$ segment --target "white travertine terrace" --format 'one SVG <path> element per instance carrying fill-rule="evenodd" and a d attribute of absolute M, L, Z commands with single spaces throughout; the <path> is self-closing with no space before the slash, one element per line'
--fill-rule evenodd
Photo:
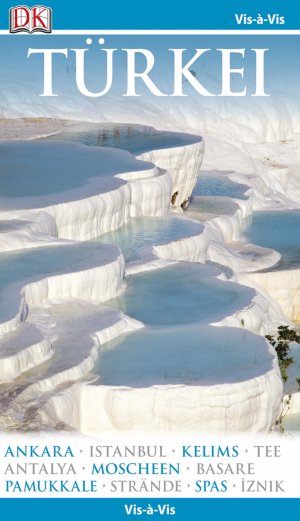
<path fill-rule="evenodd" d="M 81 432 L 120 430 L 152 430 L 157 431 L 195 430 L 267 432 L 271 427 L 279 413 L 282 396 L 282 383 L 274 351 L 264 340 L 264 352 L 271 365 L 267 371 L 252 378 L 242 377 L 240 382 L 203 385 L 160 385 L 142 388 L 105 386 L 79 380 L 89 374 L 102 346 L 110 339 L 143 326 L 125 315 L 119 314 L 110 326 L 92 330 L 93 345 L 84 359 L 74 367 L 39 380 L 28 386 L 18 397 L 18 401 L 25 406 L 41 395 L 50 393 L 38 414 L 45 423 L 54 426 L 62 421 Z M 139 159 L 149 163 L 131 172 L 129 165 L 133 160 L 131 154 L 120 152 L 127 167 L 111 178 L 111 187 L 107 183 L 103 192 L 100 182 L 89 179 L 86 195 L 82 197 L 82 190 L 58 195 L 50 204 L 46 197 L 33 206 L 29 200 L 22 208 L 22 198 L 11 206 L 8 198 L 0 215 L 2 222 L 12 221 L 1 235 L 0 248 L 2 252 L 44 246 L 58 247 L 62 245 L 72 248 L 76 241 L 86 241 L 124 225 L 131 217 L 165 215 L 169 212 L 172 195 L 177 192 L 176 211 L 181 213 L 180 205 L 189 198 L 196 181 L 203 155 L 203 141 L 170 149 L 158 150 L 142 154 Z M 298 316 L 299 306 L 296 297 L 290 300 L 289 293 L 295 286 L 292 271 L 286 274 L 284 295 L 279 280 L 277 292 L 267 279 L 275 273 L 252 273 L 258 269 L 266 269 L 279 259 L 277 252 L 266 250 L 253 264 L 229 244 L 241 240 L 244 221 L 254 210 L 271 207 L 275 198 L 279 207 L 296 207 L 295 196 L 296 181 L 288 181 L 286 169 L 262 164 L 262 158 L 255 161 L 240 147 L 235 147 L 219 138 L 208 135 L 204 169 L 230 170 L 230 179 L 249 185 L 248 200 L 235 200 L 238 209 L 231 215 L 220 215 L 206 221 L 201 234 L 167 244 L 153 247 L 148 259 L 128 266 L 126 272 L 131 273 L 160 267 L 169 261 L 216 262 L 229 268 L 231 280 L 260 289 L 247 307 L 215 324 L 220 330 L 220 342 L 227 326 L 245 329 L 261 335 L 274 331 L 278 325 Z M 110 248 L 104 263 L 101 252 L 92 266 L 88 260 L 75 272 L 58 274 L 25 283 L 18 310 L 10 320 L 0 325 L 3 334 L 16 328 L 39 309 L 57 300 L 71 301 L 78 298 L 92 301 L 99 305 L 123 290 L 124 260 L 117 248 Z M 44 352 L 37 349 L 38 341 L 14 354 L 15 361 L 0 360 L 0 377 L 5 378 L 5 367 L 9 368 L 11 378 L 16 377 L 34 365 L 36 356 L 36 366 L 51 355 L 52 346 L 55 342 L 51 328 L 44 338 Z M 59 386 L 68 381 L 73 383 L 60 391 Z M 192 212 L 187 212 L 186 217 L 194 219 Z"/>

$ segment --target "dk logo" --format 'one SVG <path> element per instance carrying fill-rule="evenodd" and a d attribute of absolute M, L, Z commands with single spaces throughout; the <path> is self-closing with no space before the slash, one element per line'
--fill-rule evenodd
<path fill-rule="evenodd" d="M 9 12 L 9 29 L 10 33 L 25 32 L 31 33 L 35 32 L 52 33 L 52 10 L 51 8 L 40 5 L 35 6 L 31 8 L 27 6 L 22 5 L 11 8 Z"/>

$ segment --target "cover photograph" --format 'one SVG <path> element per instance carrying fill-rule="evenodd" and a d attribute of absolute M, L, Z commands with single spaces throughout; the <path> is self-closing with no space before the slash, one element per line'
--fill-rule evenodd
<path fill-rule="evenodd" d="M 170 3 L 154 3 L 148 14 L 138 4 L 104 5 L 89 1 L 84 5 L 53 1 L 43 5 L 1 3 L 0 12 L 0 505 L 13 517 L 38 518 L 45 510 L 61 518 L 68 514 L 79 520 L 87 512 L 105 519 L 197 519 L 204 515 L 213 519 L 226 514 L 236 519 L 248 511 L 258 516 L 264 509 L 276 519 L 299 504 L 300 388 L 300 16 L 293 3 L 241 2 L 201 6 L 189 0 L 182 14 Z"/>

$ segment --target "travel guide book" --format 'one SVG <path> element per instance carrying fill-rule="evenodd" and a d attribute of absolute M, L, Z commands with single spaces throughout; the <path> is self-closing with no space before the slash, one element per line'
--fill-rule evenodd
<path fill-rule="evenodd" d="M 200 516 L 240 518 L 247 510 L 258 517 L 264 510 L 278 520 L 288 509 L 299 507 L 300 481 L 297 462 L 300 448 L 300 15 L 296 5 L 261 2 L 229 2 L 224 5 L 202 5 L 189 1 L 181 13 L 170 2 L 145 6 L 136 3 L 103 5 L 90 1 L 83 5 L 54 1 L 44 4 L 20 5 L 2 1 L 0 12 L 0 496 L 1 511 L 12 517 L 39 518 L 43 514 L 80 519 L 88 513 L 108 520 L 152 519 L 197 520 Z"/>

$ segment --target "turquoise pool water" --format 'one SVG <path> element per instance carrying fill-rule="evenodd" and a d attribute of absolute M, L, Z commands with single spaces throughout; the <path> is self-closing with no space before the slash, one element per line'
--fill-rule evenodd
<path fill-rule="evenodd" d="M 22 220 L 12 219 L 10 220 L 0 220 L 0 234 L 3 233 L 24 229 L 23 228 L 27 225 L 31 223 L 28 221 Z"/>
<path fill-rule="evenodd" d="M 38 280 L 46 276 L 48 276 L 76 271 L 80 271 L 85 264 L 85 259 L 88 266 L 98 265 L 99 261 L 98 253 L 102 250 L 104 250 L 104 246 L 98 243 L 81 243 L 74 245 L 58 246 L 30 249 L 32 250 L 15 251 L 11 253 L 4 253 L 0 254 L 0 297 L 1 301 L 0 316 L 0 321 L 4 321 L 10 318 L 14 315 L 19 304 L 19 294 L 22 287 L 28 281 Z M 95 263 L 92 262 L 95 255 Z"/>
<path fill-rule="evenodd" d="M 180 263 L 168 267 L 139 273 L 126 278 L 127 290 L 118 298 L 107 303 L 119 308 L 128 315 L 149 325 L 169 325 L 184 324 L 196 322 L 216 322 L 249 304 L 251 299 L 255 295 L 255 291 L 237 284 L 223 281 L 215 278 L 218 272 L 215 268 L 195 263 Z"/>
<path fill-rule="evenodd" d="M 282 211 L 254 212 L 252 219 L 244 233 L 247 240 L 252 243 L 264 247 L 271 248 L 278 251 L 281 255 L 281 260 L 271 269 L 287 269 L 299 267 L 300 263 L 300 211 L 295 210 L 293 211 Z"/>
<path fill-rule="evenodd" d="M 99 377 L 99 384 L 119 386 L 142 387 L 167 384 L 208 385 L 240 382 L 244 380 L 258 376 L 271 369 L 271 362 L 265 348 L 265 344 L 263 338 L 237 328 L 219 328 L 196 324 L 185 326 L 175 326 L 171 328 L 147 327 L 139 331 L 122 337 L 103 346 L 103 351 L 98 360 L 94 371 Z"/>
<path fill-rule="evenodd" d="M 202 138 L 192 135 L 157 131 L 149 127 L 135 125 L 89 124 L 77 125 L 51 137 L 33 141 L 0 142 L 0 171 L 1 175 L 0 190 L 0 197 L 19 198 L 47 196 L 78 188 L 82 191 L 76 197 L 85 197 L 93 193 L 86 192 L 89 178 L 101 178 L 101 191 L 111 190 L 113 187 L 109 183 L 109 178 L 121 172 L 128 172 L 152 168 L 150 163 L 138 161 L 133 155 L 126 154 L 125 150 L 136 155 L 149 150 L 168 148 L 198 142 Z M 114 179 L 114 188 L 124 183 L 120 180 Z M 118 154 L 113 148 L 123 149 Z M 77 146 L 81 144 L 92 145 L 88 147 Z M 26 203 L 30 205 L 34 204 L 30 199 Z"/>
<path fill-rule="evenodd" d="M 185 143 L 194 143 L 200 141 L 200 137 L 186 134 L 186 135 L 174 132 L 159 131 L 151 127 L 141 125 L 125 124 L 99 123 L 80 123 L 68 127 L 61 132 L 44 139 L 51 140 L 58 140 L 79 142 L 86 145 L 100 147 L 112 147 L 126 150 L 136 155 L 142 154 L 151 150 L 168 148 L 179 146 Z"/>
<path fill-rule="evenodd" d="M 0 143 L 0 197 L 9 198 L 23 198 L 22 204 L 30 207 L 34 206 L 34 197 L 54 195 L 65 191 L 77 189 L 75 198 L 84 197 L 89 194 L 87 185 L 90 178 L 101 179 L 101 191 L 112 190 L 111 177 L 120 172 L 137 171 L 150 168 L 150 163 L 138 161 L 135 157 L 125 153 L 117 154 L 112 149 L 92 149 L 73 143 L 35 140 L 30 142 L 25 141 L 7 142 Z M 124 182 L 114 178 L 114 189 Z M 56 203 L 57 196 L 51 199 Z"/>
<path fill-rule="evenodd" d="M 237 204 L 232 201 L 229 197 L 217 196 L 193 196 L 190 204 L 188 207 L 188 212 L 197 214 L 198 213 L 201 217 L 201 214 L 226 215 L 232 215 L 239 208 Z"/>
<path fill-rule="evenodd" d="M 130 261 L 135 260 L 141 256 L 147 247 L 158 245 L 178 240 L 200 234 L 203 228 L 201 224 L 173 216 L 166 216 L 164 217 L 140 217 L 132 219 L 125 225 L 119 229 L 115 231 L 101 235 L 97 240 L 106 243 L 115 244 L 119 246 L 123 253 L 126 261 Z"/>
<path fill-rule="evenodd" d="M 213 172 L 201 172 L 198 179 L 197 183 L 193 191 L 193 196 L 223 196 L 227 197 L 243 199 L 247 199 L 245 192 L 250 188 L 246 185 L 236 183 L 230 180 L 226 175 L 221 173 L 217 174 Z"/>

